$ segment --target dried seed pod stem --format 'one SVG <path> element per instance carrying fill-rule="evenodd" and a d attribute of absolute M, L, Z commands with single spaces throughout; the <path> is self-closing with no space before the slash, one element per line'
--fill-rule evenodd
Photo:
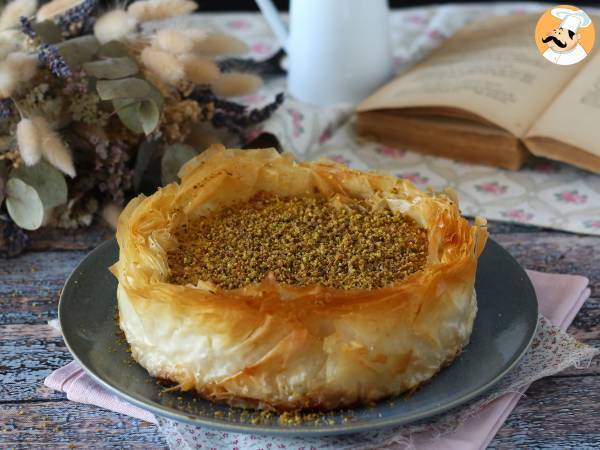
<path fill-rule="evenodd" d="M 139 0 L 130 4 L 126 12 L 140 22 L 162 19 L 188 14 L 194 11 L 197 7 L 196 2 L 189 0 Z"/>
<path fill-rule="evenodd" d="M 52 129 L 46 119 L 38 116 L 32 118 L 40 139 L 41 153 L 48 162 L 58 169 L 72 178 L 75 177 L 76 173 L 72 157 L 70 151 L 64 143 L 60 136 Z"/>
<path fill-rule="evenodd" d="M 21 157 L 27 166 L 33 165 L 40 161 L 42 154 L 40 144 L 40 137 L 36 127 L 31 119 L 26 118 L 22 118 L 17 126 L 16 131 L 17 144 Z"/>
<path fill-rule="evenodd" d="M 137 24 L 137 20 L 122 9 L 115 9 L 106 13 L 99 17 L 94 26 L 94 34 L 101 43 L 105 43 L 114 40 L 120 40 L 135 30 Z"/>
<path fill-rule="evenodd" d="M 7 4 L 0 15 L 0 31 L 2 31 L 19 26 L 21 16 L 28 17 L 34 13 L 37 7 L 37 0 L 14 0 Z"/>
<path fill-rule="evenodd" d="M 224 74 L 212 83 L 211 84 L 216 95 L 227 97 L 246 95 L 255 92 L 262 84 L 262 80 L 256 75 L 247 73 L 231 72 Z"/>
<path fill-rule="evenodd" d="M 206 34 L 203 38 L 195 40 L 194 49 L 194 53 L 210 56 L 215 56 L 238 55 L 248 52 L 248 47 L 244 42 L 232 36 L 223 33 L 211 32 Z"/>
<path fill-rule="evenodd" d="M 181 57 L 184 64 L 185 70 L 185 75 L 187 79 L 197 85 L 204 85 L 212 82 L 219 78 L 220 74 L 219 68 L 211 59 L 194 56 Z"/>
<path fill-rule="evenodd" d="M 171 84 L 175 84 L 183 79 L 185 74 L 184 66 L 182 62 L 174 56 L 166 52 L 150 47 L 146 47 L 141 53 L 140 58 L 143 64 L 154 73 L 162 80 Z"/>
<path fill-rule="evenodd" d="M 81 4 L 85 0 L 53 0 L 40 7 L 36 15 L 37 22 L 41 22 L 55 17 L 62 14 L 71 9 Z"/>

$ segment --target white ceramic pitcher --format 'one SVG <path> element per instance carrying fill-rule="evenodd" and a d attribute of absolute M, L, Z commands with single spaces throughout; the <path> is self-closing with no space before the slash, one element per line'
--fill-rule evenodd
<path fill-rule="evenodd" d="M 293 97 L 311 104 L 324 105 L 345 102 L 357 103 L 391 77 L 393 70 L 389 23 L 389 12 L 387 0 L 291 0 L 289 33 L 271 0 L 255 0 L 288 55 L 288 90 Z"/>

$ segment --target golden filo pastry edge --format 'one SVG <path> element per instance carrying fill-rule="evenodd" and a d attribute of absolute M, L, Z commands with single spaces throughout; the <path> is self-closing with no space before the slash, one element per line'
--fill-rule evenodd
<path fill-rule="evenodd" d="M 472 226 L 460 214 L 456 197 L 450 190 L 438 194 L 422 192 L 409 181 L 387 175 L 353 170 L 327 159 L 301 163 L 272 149 L 240 150 L 214 145 L 184 165 L 179 174 L 182 182 L 170 184 L 148 197 L 142 195 L 130 201 L 118 220 L 119 261 L 110 268 L 118 281 L 119 324 L 130 346 L 133 358 L 153 376 L 173 381 L 182 391 L 195 390 L 205 398 L 237 406 L 281 410 L 311 408 L 327 410 L 371 403 L 418 387 L 457 357 L 469 340 L 477 308 L 474 287 L 477 262 L 488 236 L 485 219 L 477 218 Z M 386 208 L 406 214 L 427 229 L 428 251 L 426 268 L 388 287 L 370 290 L 283 285 L 271 279 L 229 291 L 201 281 L 196 285 L 176 285 L 168 282 L 167 252 L 176 247 L 172 230 L 184 223 L 223 206 L 250 199 L 258 192 L 274 193 L 281 197 L 307 195 L 342 196 L 369 200 L 374 208 Z"/>

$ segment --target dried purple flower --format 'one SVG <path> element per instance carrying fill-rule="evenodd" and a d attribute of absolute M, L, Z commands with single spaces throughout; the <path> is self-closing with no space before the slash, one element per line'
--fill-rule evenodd
<path fill-rule="evenodd" d="M 97 0 L 84 0 L 82 3 L 68 10 L 64 13 L 53 20 L 61 30 L 64 37 L 69 38 L 78 36 L 89 33 L 93 30 L 95 19 L 91 15 L 97 4 Z"/>
<path fill-rule="evenodd" d="M 123 142 L 119 140 L 115 140 L 111 141 L 94 136 L 90 138 L 90 142 L 95 146 L 96 155 L 93 176 L 96 180 L 96 184 L 100 192 L 107 194 L 109 198 L 119 205 L 125 204 L 125 193 L 132 187 L 133 177 L 133 172 L 127 163 L 130 158 L 130 154 L 128 146 Z"/>
<path fill-rule="evenodd" d="M 205 108 L 202 109 L 203 116 L 203 120 L 208 120 L 209 116 L 214 128 L 224 128 L 239 137 L 243 143 L 244 128 L 250 127 L 266 120 L 274 113 L 283 102 L 284 98 L 284 93 L 277 94 L 273 102 L 262 107 L 253 109 L 248 113 L 247 106 L 230 101 L 218 98 L 210 89 L 204 88 L 195 89 L 190 97 L 202 105 L 212 104 L 213 108 L 209 110 Z"/>
<path fill-rule="evenodd" d="M 211 122 L 215 128 L 224 128 L 237 136 L 243 144 L 244 140 L 244 129 L 251 126 L 255 125 L 268 119 L 274 112 L 283 103 L 284 97 L 283 93 L 279 93 L 273 102 L 261 108 L 256 108 L 247 113 L 246 108 L 240 113 L 239 105 L 231 102 L 224 103 L 223 101 L 214 101 L 215 109 L 212 116 Z"/>
<path fill-rule="evenodd" d="M 212 125 L 216 128 L 224 128 L 234 135 L 243 143 L 245 139 L 243 129 L 237 125 L 232 121 L 231 117 L 222 112 L 216 111 L 213 114 L 211 121 Z"/>
<path fill-rule="evenodd" d="M 197 102 L 201 104 L 205 104 L 212 103 L 215 109 L 219 109 L 228 111 L 232 113 L 239 114 L 243 114 L 246 112 L 247 106 L 241 104 L 226 100 L 221 99 L 216 96 L 210 89 L 206 88 L 199 88 L 194 91 L 190 97 Z"/>
<path fill-rule="evenodd" d="M 39 48 L 39 53 L 38 57 L 41 62 L 47 65 L 51 72 L 58 78 L 68 78 L 71 74 L 71 70 L 65 60 L 60 54 L 56 46 L 50 44 L 42 43 Z"/>
<path fill-rule="evenodd" d="M 276 96 L 274 101 L 261 108 L 252 109 L 248 115 L 234 116 L 231 118 L 235 124 L 241 127 L 250 127 L 266 120 L 277 110 L 284 100 L 284 94 L 279 92 Z"/>
<path fill-rule="evenodd" d="M 11 99 L 10 98 L 6 98 L 4 99 L 0 99 L 0 120 L 3 120 L 9 117 L 12 113 L 12 107 L 13 103 Z"/>
<path fill-rule="evenodd" d="M 37 34 L 33 28 L 31 20 L 28 17 L 22 16 L 20 18 L 21 27 L 21 31 L 31 39 L 35 39 L 37 36 Z"/>
<path fill-rule="evenodd" d="M 72 96 L 78 94 L 87 94 L 89 91 L 88 78 L 86 78 L 86 72 L 82 69 L 76 69 L 71 71 L 71 75 L 66 79 L 62 92 L 65 96 Z"/>

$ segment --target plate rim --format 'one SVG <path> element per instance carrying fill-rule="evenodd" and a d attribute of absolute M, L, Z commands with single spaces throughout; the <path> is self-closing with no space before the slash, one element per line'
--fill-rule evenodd
<path fill-rule="evenodd" d="M 175 413 L 147 403 L 132 396 L 116 387 L 89 368 L 74 351 L 68 337 L 64 334 L 63 319 L 63 306 L 67 300 L 63 301 L 82 265 L 103 251 L 107 247 L 117 244 L 114 237 L 101 243 L 86 255 L 77 265 L 67 278 L 60 294 L 58 308 L 58 320 L 64 342 L 71 355 L 84 371 L 102 386 L 120 398 L 158 416 L 193 425 L 202 426 L 215 430 L 237 433 L 258 434 L 274 436 L 296 436 L 300 437 L 349 434 L 370 431 L 404 425 L 435 416 L 459 406 L 480 395 L 498 383 L 522 358 L 530 347 L 537 330 L 538 322 L 536 321 L 525 344 L 520 347 L 506 367 L 487 383 L 472 391 L 451 401 L 421 412 L 399 418 L 388 418 L 374 423 L 325 425 L 321 427 L 307 428 L 263 427 L 259 425 L 251 425 L 240 423 L 230 423 L 222 422 L 210 417 L 191 417 L 184 412 Z M 539 316 L 539 302 L 531 280 L 524 269 L 508 251 L 493 239 L 489 238 L 486 246 L 491 244 L 499 249 L 514 262 L 522 274 L 526 284 L 533 294 L 535 311 L 535 316 Z"/>

